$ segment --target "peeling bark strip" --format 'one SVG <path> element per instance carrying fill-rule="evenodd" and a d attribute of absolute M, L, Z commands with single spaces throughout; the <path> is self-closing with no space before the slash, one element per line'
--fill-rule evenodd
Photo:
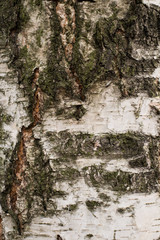
<path fill-rule="evenodd" d="M 75 36 L 76 24 L 76 18 L 75 7 L 76 1 L 74 0 L 70 1 L 64 0 L 63 3 L 58 2 L 56 8 L 56 12 L 58 16 L 62 30 L 60 34 L 62 42 L 64 49 L 65 63 L 66 67 L 65 70 L 68 76 L 69 80 L 73 81 L 72 82 L 72 86 L 73 92 L 76 96 L 78 95 L 84 102 L 85 98 L 83 91 L 83 86 L 81 82 L 71 64 L 73 51 L 73 46 L 75 42 L 76 38 Z"/>
<path fill-rule="evenodd" d="M 9 196 L 10 200 L 10 206 L 13 212 L 16 214 L 17 218 L 17 222 L 19 234 L 21 234 L 23 230 L 22 212 L 20 212 L 17 206 L 17 202 L 19 193 L 21 189 L 25 188 L 25 172 L 27 160 L 26 155 L 26 150 L 27 146 L 31 139 L 33 135 L 32 129 L 40 122 L 41 117 L 40 113 L 40 109 L 42 105 L 42 94 L 41 90 L 37 85 L 37 83 L 39 75 L 39 70 L 37 67 L 34 71 L 34 76 L 33 80 L 32 87 L 35 88 L 34 100 L 33 113 L 32 111 L 33 117 L 33 122 L 27 127 L 22 127 L 20 140 L 19 145 L 17 152 L 17 158 L 15 162 L 14 172 L 15 178 L 12 185 Z"/>
<path fill-rule="evenodd" d="M 0 217 L 0 240 L 5 240 L 3 232 L 2 219 L 1 215 Z"/>

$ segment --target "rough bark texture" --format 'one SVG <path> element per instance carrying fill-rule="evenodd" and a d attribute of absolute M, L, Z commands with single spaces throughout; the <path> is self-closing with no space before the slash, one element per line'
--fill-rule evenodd
<path fill-rule="evenodd" d="M 160 240 L 160 200 L 159 196 L 160 170 L 159 120 L 160 106 L 160 0 L 35 0 L 0 0 L 0 117 L 0 240 L 57 240 L 81 240 L 85 239 L 100 240 Z"/>

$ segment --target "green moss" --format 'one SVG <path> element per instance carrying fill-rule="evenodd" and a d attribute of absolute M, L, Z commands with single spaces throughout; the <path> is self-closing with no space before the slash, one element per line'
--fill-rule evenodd
<path fill-rule="evenodd" d="M 85 21 L 85 25 L 86 31 L 87 32 L 91 31 L 92 23 L 89 19 L 86 23 Z"/>
<path fill-rule="evenodd" d="M 41 39 L 43 35 L 43 30 L 44 29 L 41 28 L 37 29 L 37 30 L 35 34 L 36 38 L 36 43 L 38 47 L 42 47 Z"/>
<path fill-rule="evenodd" d="M 158 61 L 156 60 L 141 60 L 137 61 L 131 57 L 132 47 L 130 44 L 136 35 L 137 33 L 136 24 L 138 24 L 141 30 L 141 21 L 143 22 L 140 12 L 141 6 L 143 11 L 145 12 L 142 5 L 138 6 L 137 3 L 131 4 L 128 12 L 125 18 L 120 21 L 117 17 L 117 12 L 118 10 L 115 3 L 110 6 L 113 12 L 112 16 L 107 19 L 101 19 L 97 22 L 95 30 L 93 37 L 95 40 L 95 46 L 101 54 L 99 57 L 100 60 L 96 67 L 101 73 L 101 75 L 105 68 L 106 73 L 103 77 L 104 79 L 111 74 L 113 79 L 117 78 L 116 83 L 119 87 L 121 92 L 124 97 L 137 94 L 137 92 L 147 90 L 149 96 L 155 96 L 159 91 L 150 78 L 150 84 L 144 83 L 144 80 L 140 81 L 135 80 L 136 75 L 140 72 L 148 71 L 152 72 L 155 68 Z M 140 44 L 145 40 L 146 42 L 146 37 L 144 32 L 138 35 L 138 39 L 142 39 L 142 42 L 140 40 Z M 155 15 L 157 14 L 151 10 L 149 15 Z M 127 80 L 125 86 L 122 80 L 124 78 Z M 109 59 L 109 64 L 105 64 L 108 57 Z M 130 80 L 131 77 L 135 77 L 133 81 Z M 100 51 L 105 48 L 105 51 Z M 133 34 L 133 28 L 134 30 L 134 37 Z M 138 10 L 138 16 L 136 15 Z M 156 15 L 154 20 L 156 20 Z M 130 41 L 127 40 L 130 39 Z"/>
<path fill-rule="evenodd" d="M 24 86 L 24 90 L 26 94 L 29 98 L 29 113 L 32 120 L 33 97 L 34 94 L 32 88 L 33 75 L 34 69 L 36 65 L 36 60 L 32 58 L 32 57 L 28 51 L 27 46 L 22 47 L 24 48 L 19 49 L 19 53 L 18 54 L 17 59 L 16 59 L 12 62 L 11 66 L 17 69 L 18 69 L 19 73 L 19 83 L 23 84 Z"/>
<path fill-rule="evenodd" d="M 2 143 L 9 137 L 7 131 L 3 129 L 3 124 L 6 123 L 4 124 L 9 124 L 12 120 L 12 119 L 11 115 L 6 114 L 4 109 L 2 108 L 0 108 L 0 120 L 1 118 L 0 125 L 0 143 Z"/>
<path fill-rule="evenodd" d="M 91 32 L 91 23 L 90 21 L 86 22 L 85 21 L 80 15 L 81 8 L 79 4 L 76 7 L 76 27 L 77 25 L 76 32 L 76 41 L 74 45 L 73 52 L 73 58 L 72 63 L 73 67 L 75 70 L 82 85 L 84 94 L 85 94 L 93 82 L 97 81 L 97 79 L 101 79 L 102 75 L 103 75 L 98 66 L 98 64 L 100 57 L 100 53 L 93 44 L 93 42 L 89 41 L 87 36 L 88 30 L 86 29 L 90 29 Z M 84 59 L 80 51 L 80 47 L 79 43 L 82 38 L 86 43 L 86 45 L 90 44 L 95 50 L 94 49 L 88 57 L 87 55 L 87 60 Z M 84 29 L 83 27 L 85 27 L 85 31 Z"/>
<path fill-rule="evenodd" d="M 99 166 L 95 165 L 91 165 L 93 166 L 85 167 L 81 170 L 83 170 L 84 177 L 87 176 L 87 177 L 94 187 L 98 188 L 102 186 L 101 185 L 104 183 L 101 181 L 102 179 L 96 176 L 102 176 L 103 174 L 103 169 L 101 165 Z"/>
<path fill-rule="evenodd" d="M 139 155 L 144 155 L 144 148 L 143 150 L 144 139 L 141 135 L 133 133 L 120 134 L 116 135 L 110 134 L 105 134 L 101 136 L 96 136 L 89 134 L 77 133 L 79 134 L 71 134 L 66 131 L 62 131 L 64 132 L 60 132 L 57 136 L 54 132 L 51 136 L 48 136 L 50 140 L 53 145 L 53 150 L 57 153 L 59 157 L 66 158 L 70 158 L 70 157 L 75 159 L 78 155 L 84 157 L 90 157 L 94 156 L 99 157 L 106 157 L 110 159 L 114 154 L 114 158 L 128 157 Z M 100 145 L 96 150 L 94 149 L 95 143 L 97 140 L 100 144 Z"/>
<path fill-rule="evenodd" d="M 67 194 L 67 192 L 59 190 L 52 189 L 54 190 L 52 190 L 53 196 L 58 197 L 65 197 Z"/>
<path fill-rule="evenodd" d="M 67 181 L 70 181 L 77 180 L 77 179 L 80 175 L 79 171 L 78 170 L 73 168 L 67 167 L 67 168 L 60 170 L 57 172 L 57 180 L 60 180 L 65 181 L 63 180 Z"/>
<path fill-rule="evenodd" d="M 24 27 L 25 27 L 28 22 L 30 18 L 28 12 L 27 12 L 25 7 L 23 6 L 23 2 L 22 2 L 19 8 L 18 19 L 18 26 L 21 31 Z"/>
<path fill-rule="evenodd" d="M 33 7 L 37 6 L 41 8 L 42 8 L 43 4 L 43 1 L 41 0 L 30 0 L 29 4 Z"/>
<path fill-rule="evenodd" d="M 151 168 L 154 169 L 157 176 L 158 178 L 159 176 L 159 163 L 158 161 L 159 157 L 159 153 L 158 144 L 156 143 L 160 142 L 159 137 L 155 138 L 151 138 L 149 145 L 149 156 L 151 164 Z"/>
<path fill-rule="evenodd" d="M 100 18 L 97 22 L 94 29 L 90 20 L 83 19 L 82 8 L 82 4 L 67 2 L 65 6 L 65 11 L 68 18 L 68 28 L 67 39 L 70 39 L 70 31 L 72 22 L 70 18 L 71 14 L 69 7 L 70 3 L 75 8 L 76 18 L 75 41 L 73 48 L 73 53 L 71 62 L 66 59 L 69 65 L 70 71 L 76 75 L 80 84 L 82 93 L 85 100 L 85 94 L 94 83 L 98 81 L 112 80 L 119 88 L 123 97 L 132 96 L 132 95 L 136 96 L 138 92 L 147 91 L 150 96 L 155 96 L 159 94 L 158 86 L 150 79 L 136 79 L 136 76 L 140 73 L 146 71 L 152 72 L 155 68 L 159 60 L 136 60 L 131 56 L 132 52 L 132 40 L 139 39 L 146 47 L 148 39 L 145 35 L 144 31 L 140 29 L 144 26 L 142 15 L 140 14 L 142 10 L 147 20 L 147 28 L 150 32 L 150 24 L 148 19 L 154 17 L 156 24 L 158 17 L 157 13 L 155 11 L 148 9 L 142 4 L 135 2 L 127 3 L 131 5 L 126 15 L 123 19 L 118 19 L 118 11 L 120 10 L 115 3 L 109 4 L 113 14 L 108 18 Z M 52 32 L 51 39 L 51 46 L 49 51 L 47 67 L 45 69 L 41 74 L 39 81 L 42 90 L 50 96 L 50 101 L 59 100 L 59 93 L 71 98 L 77 97 L 73 93 L 73 88 L 71 79 L 67 75 L 63 60 L 65 56 L 63 44 L 62 45 L 60 34 L 62 30 L 60 24 L 59 19 L 56 13 L 56 2 L 53 2 L 51 25 Z M 80 50 L 80 42 L 83 38 L 87 47 L 88 43 L 94 49 L 86 60 Z M 82 116 L 74 116 L 78 114 L 70 114 L 69 118 L 75 117 L 78 121 Z M 40 38 L 40 33 L 38 33 L 37 40 L 37 44 L 41 47 Z M 89 32 L 93 32 L 92 40 L 89 39 L 87 33 Z M 61 111 L 58 109 L 57 111 L 59 115 Z M 149 11 L 147 13 L 149 17 L 146 16 L 146 11 Z M 135 29 L 137 25 L 139 30 Z"/>
<path fill-rule="evenodd" d="M 41 209 L 41 211 L 47 211 L 48 207 L 48 204 L 50 204 L 50 198 L 55 196 L 58 197 L 63 197 L 65 193 L 61 191 L 58 191 L 54 189 L 54 177 L 53 172 L 50 166 L 48 160 L 47 162 L 43 153 L 41 145 L 38 139 L 34 141 L 34 145 L 35 157 L 34 155 L 35 160 L 33 164 L 27 166 L 27 172 L 28 172 L 26 180 L 26 186 L 23 193 L 23 197 L 28 191 L 31 197 L 35 199 L 38 197 L 39 205 L 39 209 Z M 37 210 L 32 208 L 34 207 L 32 201 L 30 202 L 29 200 L 28 205 L 30 206 L 30 210 L 29 208 L 28 211 L 32 218 L 32 214 Z"/>
<path fill-rule="evenodd" d="M 129 163 L 130 167 L 134 168 L 141 167 L 147 167 L 146 157 L 142 156 L 143 157 L 139 157 L 139 158 L 134 160 L 130 160 Z"/>
<path fill-rule="evenodd" d="M 3 123 L 6 123 L 7 124 L 12 121 L 12 116 L 8 114 L 6 114 L 3 108 L 0 108 L 0 119 L 1 117 L 0 128 L 1 128 Z"/>
<path fill-rule="evenodd" d="M 76 109 L 73 115 L 77 121 L 78 120 L 81 119 L 86 112 L 86 110 L 83 105 L 78 105 L 77 104 Z"/>
<path fill-rule="evenodd" d="M 110 196 L 106 195 L 108 194 L 100 193 L 98 196 L 105 202 L 110 202 L 111 200 Z"/>
<path fill-rule="evenodd" d="M 118 139 L 120 143 L 120 148 L 125 151 L 125 154 L 129 153 L 131 150 L 131 152 L 134 151 L 138 154 L 141 150 L 142 152 L 142 144 L 140 144 L 141 139 L 137 137 L 134 134 L 128 133 L 124 134 L 120 134 L 122 135 L 118 136 Z"/>
<path fill-rule="evenodd" d="M 86 238 L 90 238 L 89 239 L 93 237 L 93 234 L 88 234 L 87 233 Z"/>
<path fill-rule="evenodd" d="M 92 200 L 87 200 L 86 203 L 87 208 L 91 211 L 94 211 L 96 208 L 101 206 L 102 204 L 102 202 L 100 202 Z"/>
<path fill-rule="evenodd" d="M 68 206 L 63 209 L 71 212 L 72 212 L 76 210 L 77 210 L 78 206 L 77 202 L 76 204 L 74 204 L 66 205 Z"/>
<path fill-rule="evenodd" d="M 135 76 L 135 75 L 137 71 L 137 66 L 136 65 L 128 66 L 129 65 L 122 67 L 121 70 L 122 74 L 127 77 L 131 77 Z"/>
<path fill-rule="evenodd" d="M 24 3 L 20 0 L 7 0 L 9 1 L 2 0 L 0 3 L 0 26 L 2 31 L 2 29 L 7 33 L 5 34 L 9 35 L 10 31 L 14 29 L 15 30 L 18 32 L 22 30 L 25 26 L 29 20 L 29 16 L 28 13 L 24 7 L 23 4 Z"/>
<path fill-rule="evenodd" d="M 74 119 L 78 120 L 86 113 L 86 109 L 82 106 L 84 105 L 74 105 L 68 108 L 64 107 L 66 108 L 57 108 L 56 113 L 57 116 L 65 119 L 76 118 Z"/>
<path fill-rule="evenodd" d="M 155 78 L 144 78 L 144 89 L 149 93 L 147 94 L 151 97 L 154 97 L 158 96 L 160 91 L 159 90 L 158 86 L 155 82 Z"/>
<path fill-rule="evenodd" d="M 5 181 L 3 189 L 0 195 L 0 203 L 2 208 L 4 212 L 8 213 L 12 218 L 15 224 L 15 230 L 16 234 L 21 234 L 21 230 L 20 223 L 18 216 L 18 214 L 8 206 L 8 204 L 7 200 L 11 190 L 13 183 L 16 180 L 15 173 L 14 165 L 16 160 L 17 160 L 17 150 L 19 146 L 19 144 L 16 144 L 15 148 L 11 151 L 11 157 L 9 153 L 8 155 L 9 159 L 8 163 L 9 162 L 8 168 L 6 169 L 4 179 Z M 18 139 L 20 138 L 20 134 L 19 133 Z M 7 150 L 8 152 L 8 149 Z M 7 155 L 6 156 L 7 158 Z"/>
<path fill-rule="evenodd" d="M 60 108 L 56 110 L 56 116 L 62 116 L 65 110 L 64 108 Z"/>
<path fill-rule="evenodd" d="M 157 191 L 157 188 L 154 182 L 157 176 L 155 171 L 137 173 L 127 172 L 120 170 L 110 172 L 105 170 L 102 166 L 98 166 L 94 165 L 92 166 L 83 168 L 83 172 L 86 183 L 91 184 L 95 187 L 98 188 L 102 187 L 106 185 L 113 191 L 120 192 L 118 193 L 133 192 L 149 192 L 153 189 Z M 101 196 L 102 198 L 106 196 Z"/>
<path fill-rule="evenodd" d="M 129 191 L 131 190 L 131 186 L 132 184 L 131 179 L 132 175 L 129 173 L 121 171 L 117 171 L 113 172 L 105 172 L 103 175 L 104 182 L 111 186 L 114 191 L 119 191 L 119 192 L 123 191 L 121 192 Z"/>
<path fill-rule="evenodd" d="M 2 10 L 2 14 L 0 14 L 0 25 L 2 32 L 5 32 L 6 38 L 6 42 L 8 43 L 10 52 L 10 62 L 9 66 L 10 68 L 11 66 L 13 75 L 17 77 L 17 74 L 19 79 L 19 83 L 23 83 L 25 87 L 26 94 L 31 95 L 31 89 L 30 78 L 33 72 L 34 66 L 35 66 L 35 62 L 28 53 L 27 46 L 24 46 L 24 47 L 20 49 L 17 44 L 17 37 L 20 31 L 22 31 L 29 21 L 30 18 L 28 13 L 26 9 L 23 4 L 24 4 L 22 0 L 4 1 L 2 0 L 0 4 L 0 13 Z"/>
<path fill-rule="evenodd" d="M 62 63 L 64 52 L 63 46 L 61 40 L 60 31 L 61 33 L 61 28 L 60 23 L 58 17 L 56 13 L 56 2 L 52 0 L 52 5 L 53 5 L 52 9 L 51 20 L 51 30 L 52 32 L 50 42 L 51 40 L 51 45 L 49 51 L 47 66 L 41 74 L 39 80 L 40 85 L 41 89 L 51 97 L 50 99 L 53 101 L 57 100 L 59 92 L 60 91 L 64 90 L 64 92 L 70 93 L 71 89 L 71 84 L 72 83 L 67 80 L 67 75 L 64 67 Z"/>
<path fill-rule="evenodd" d="M 31 90 L 31 86 L 32 80 L 31 78 L 33 74 L 33 71 L 35 67 L 36 62 L 31 56 L 28 51 L 27 46 L 22 47 L 19 52 L 19 57 L 17 61 L 13 62 L 16 64 L 16 67 L 21 69 L 20 81 L 23 83 L 26 88 L 27 92 L 30 92 Z"/>
<path fill-rule="evenodd" d="M 117 211 L 118 213 L 123 214 L 125 213 L 125 209 L 123 208 L 118 208 Z"/>
<path fill-rule="evenodd" d="M 133 206 L 129 206 L 131 207 L 123 208 L 118 208 L 117 211 L 118 213 L 123 214 L 127 212 L 129 213 L 133 212 L 133 208 L 134 210 Z"/>

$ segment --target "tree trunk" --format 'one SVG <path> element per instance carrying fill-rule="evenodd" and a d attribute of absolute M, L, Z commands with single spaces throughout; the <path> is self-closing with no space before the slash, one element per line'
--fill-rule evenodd
<path fill-rule="evenodd" d="M 0 5 L 0 113 L 1 117 L 0 128 L 0 240 L 54 240 L 81 240 L 85 239 L 100 240 L 156 240 L 160 239 L 160 203 L 159 192 L 160 148 L 159 144 L 160 82 L 160 5 L 159 0 L 30 0 L 1 0 Z"/>

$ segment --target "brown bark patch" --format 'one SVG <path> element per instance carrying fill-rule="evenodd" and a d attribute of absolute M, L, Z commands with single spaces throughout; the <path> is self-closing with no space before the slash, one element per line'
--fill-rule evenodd
<path fill-rule="evenodd" d="M 33 132 L 32 129 L 40 122 L 41 116 L 40 112 L 42 104 L 42 99 L 43 99 L 41 90 L 38 86 L 39 71 L 39 67 L 34 70 L 34 77 L 32 83 L 32 87 L 34 88 L 36 87 L 34 96 L 33 113 L 32 111 L 33 118 L 33 122 L 27 127 L 23 126 L 21 132 L 21 136 L 19 144 L 17 151 L 17 158 L 15 162 L 14 169 L 14 179 L 10 190 L 9 197 L 10 207 L 17 217 L 17 222 L 20 235 L 23 229 L 23 219 L 22 212 L 18 209 L 17 204 L 18 198 L 20 195 L 20 190 L 24 188 L 25 186 L 25 174 L 27 159 L 26 154 L 26 150 L 33 136 Z"/>

